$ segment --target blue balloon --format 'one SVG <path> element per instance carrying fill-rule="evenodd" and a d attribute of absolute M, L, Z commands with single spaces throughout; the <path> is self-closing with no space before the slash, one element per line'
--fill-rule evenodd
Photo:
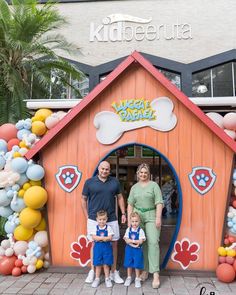
<path fill-rule="evenodd" d="M 232 219 L 232 222 L 235 223 L 236 223 L 236 217 L 235 215 Z"/>
<path fill-rule="evenodd" d="M 14 191 L 11 189 L 9 190 L 8 190 L 6 194 L 8 198 L 8 199 L 12 199 L 14 195 Z"/>
<path fill-rule="evenodd" d="M 17 185 L 18 183 L 21 187 L 22 186 L 27 182 L 28 182 L 29 179 L 27 177 L 25 173 L 21 174 L 20 173 L 20 178 L 17 182 Z"/>
<path fill-rule="evenodd" d="M 38 258 L 42 255 L 42 252 L 41 251 L 37 251 L 34 256 Z"/>
<path fill-rule="evenodd" d="M 21 212 L 26 206 L 24 200 L 21 198 L 16 198 L 16 200 L 12 200 L 10 206 L 13 211 L 17 212 Z"/>
<path fill-rule="evenodd" d="M 31 132 L 31 131 L 27 129 L 22 129 L 17 132 L 17 137 L 20 141 L 21 140 L 23 139 L 23 135 L 26 134 L 27 136 L 32 133 Z"/>
<path fill-rule="evenodd" d="M 18 130 L 20 130 L 24 128 L 24 120 L 19 120 L 15 125 Z"/>
<path fill-rule="evenodd" d="M 33 249 L 31 250 L 36 250 L 38 246 L 38 244 L 34 241 L 30 241 L 28 244 L 28 248 Z"/>
<path fill-rule="evenodd" d="M 233 225 L 233 230 L 236 231 L 236 224 Z"/>
<path fill-rule="evenodd" d="M 29 121 L 25 120 L 23 125 L 24 129 L 26 129 L 30 130 L 32 126 L 31 120 Z"/>
<path fill-rule="evenodd" d="M 26 171 L 28 167 L 28 163 L 26 159 L 21 157 L 17 157 L 12 160 L 11 165 L 13 171 L 16 172 L 20 174 L 26 172 Z"/>
<path fill-rule="evenodd" d="M 0 156 L 0 169 L 1 171 L 4 167 L 6 163 L 6 162 L 5 158 L 1 155 Z"/>
<path fill-rule="evenodd" d="M 7 146 L 7 142 L 3 139 L 0 139 L 0 152 L 2 152 L 6 153 L 8 150 Z"/>
<path fill-rule="evenodd" d="M 4 229 L 7 234 L 13 233 L 15 229 L 17 226 L 18 225 L 9 221 L 7 221 L 4 226 Z"/>
<path fill-rule="evenodd" d="M 26 254 L 26 256 L 28 256 L 32 254 L 33 252 L 33 250 L 31 249 L 27 249 Z"/>
<path fill-rule="evenodd" d="M 233 222 L 231 221 L 230 220 L 227 224 L 228 227 L 232 227 L 233 226 Z"/>
<path fill-rule="evenodd" d="M 9 217 L 13 212 L 13 210 L 8 206 L 6 207 L 0 207 L 0 216 L 8 218 L 6 217 Z"/>
<path fill-rule="evenodd" d="M 37 164 L 31 164 L 28 168 L 26 172 L 27 177 L 31 180 L 37 181 L 42 179 L 44 177 L 45 173 L 44 168 L 41 166 Z"/>
<path fill-rule="evenodd" d="M 4 207 L 9 205 L 11 201 L 12 200 L 8 198 L 6 190 L 2 189 L 1 191 L 0 189 L 0 206 L 3 206 Z"/>

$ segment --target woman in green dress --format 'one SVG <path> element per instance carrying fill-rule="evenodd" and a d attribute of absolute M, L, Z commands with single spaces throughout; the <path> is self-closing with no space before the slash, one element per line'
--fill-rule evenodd
<path fill-rule="evenodd" d="M 130 217 L 131 212 L 138 212 L 141 218 L 141 226 L 144 230 L 146 235 L 146 241 L 143 246 L 144 256 L 144 270 L 142 273 L 141 277 L 144 282 L 148 277 L 148 273 L 152 273 L 153 277 L 152 288 L 159 288 L 160 284 L 159 274 L 160 268 L 159 262 L 160 258 L 159 241 L 161 226 L 161 221 L 163 205 L 163 201 L 161 191 L 157 183 L 150 180 L 150 170 L 147 164 L 144 163 L 138 166 L 137 172 L 137 176 L 138 182 L 131 188 L 128 200 L 128 220 L 130 220 L 129 215 Z"/>

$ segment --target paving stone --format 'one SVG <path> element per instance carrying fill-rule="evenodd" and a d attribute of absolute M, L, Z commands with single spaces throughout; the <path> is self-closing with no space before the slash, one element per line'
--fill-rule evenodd
<path fill-rule="evenodd" d="M 29 283 L 22 289 L 21 290 L 19 293 L 20 294 L 33 294 L 36 289 L 40 287 L 41 283 L 35 283 L 31 282 Z"/>
<path fill-rule="evenodd" d="M 13 284 L 14 284 L 14 281 L 8 281 L 4 280 L 4 281 L 0 283 L 0 294 L 1 294 Z"/>
<path fill-rule="evenodd" d="M 50 290 L 49 294 L 52 295 L 50 294 L 55 295 L 62 295 L 66 292 L 65 291 L 64 289 L 60 289 L 56 288 L 51 290 Z"/>

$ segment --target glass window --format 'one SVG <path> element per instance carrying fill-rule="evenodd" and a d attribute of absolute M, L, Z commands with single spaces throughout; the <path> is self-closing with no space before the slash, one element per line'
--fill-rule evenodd
<path fill-rule="evenodd" d="M 208 70 L 202 71 L 198 73 L 193 74 L 192 77 L 192 96 L 195 97 L 210 97 L 212 96 L 211 89 L 211 71 L 210 69 Z"/>
<path fill-rule="evenodd" d="M 226 64 L 212 68 L 212 72 L 213 90 L 213 95 L 214 97 L 225 96 L 233 96 L 233 86 L 232 67 L 232 63 L 228 63 Z"/>
<path fill-rule="evenodd" d="M 179 89 L 181 89 L 181 77 L 180 75 L 173 72 L 168 71 L 163 69 L 158 69 L 167 79 Z"/>
<path fill-rule="evenodd" d="M 235 96 L 235 63 L 230 62 L 213 68 L 196 73 L 192 74 L 192 97 L 218 97 L 231 96 Z"/>
<path fill-rule="evenodd" d="M 233 65 L 233 71 L 234 81 L 233 88 L 234 92 L 234 96 L 236 96 L 236 62 L 234 62 Z"/>
<path fill-rule="evenodd" d="M 87 76 L 83 76 L 81 80 L 79 81 L 76 80 L 72 81 L 72 85 L 77 89 L 79 90 L 79 93 L 74 90 L 76 89 L 71 88 L 71 90 L 70 97 L 68 98 L 77 99 L 83 97 L 85 97 L 89 92 L 89 78 Z"/>

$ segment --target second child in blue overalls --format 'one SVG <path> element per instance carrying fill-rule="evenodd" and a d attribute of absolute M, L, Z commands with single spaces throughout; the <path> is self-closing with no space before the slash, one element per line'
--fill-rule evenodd
<path fill-rule="evenodd" d="M 144 231 L 140 228 L 140 217 L 138 213 L 137 212 L 133 212 L 130 216 L 130 226 L 126 231 L 124 238 L 126 242 L 125 254 L 124 267 L 127 268 L 127 278 L 124 284 L 125 286 L 129 286 L 131 284 L 132 280 L 132 269 L 135 269 L 136 278 L 135 279 L 135 287 L 137 288 L 141 287 L 140 270 L 144 269 L 144 262 L 143 255 L 142 244 L 146 239 Z"/>

